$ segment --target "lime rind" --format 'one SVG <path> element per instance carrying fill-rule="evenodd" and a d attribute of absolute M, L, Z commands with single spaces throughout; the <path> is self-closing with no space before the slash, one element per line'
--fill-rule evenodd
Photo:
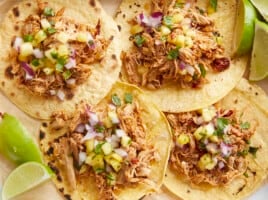
<path fill-rule="evenodd" d="M 236 26 L 235 31 L 237 35 L 234 41 L 235 56 L 241 56 L 246 54 L 249 53 L 252 47 L 254 38 L 254 21 L 257 17 L 257 13 L 253 5 L 247 0 L 242 0 L 240 1 L 239 1 Z"/>
<path fill-rule="evenodd" d="M 268 54 L 267 50 L 268 46 L 268 24 L 267 24 L 256 19 L 255 22 L 255 35 L 254 42 L 251 59 L 251 64 L 250 69 L 249 80 L 254 81 L 258 81 L 264 79 L 268 74 L 268 64 L 267 62 L 268 58 Z"/>
<path fill-rule="evenodd" d="M 268 22 L 268 1 L 266 0 L 251 0 L 251 2 L 256 8 L 265 20 Z"/>
<path fill-rule="evenodd" d="M 35 162 L 27 162 L 14 169 L 11 173 L 7 178 L 3 186 L 2 191 L 2 200 L 8 200 L 25 192 L 41 184 L 51 178 L 51 174 L 45 166 L 39 163 Z"/>

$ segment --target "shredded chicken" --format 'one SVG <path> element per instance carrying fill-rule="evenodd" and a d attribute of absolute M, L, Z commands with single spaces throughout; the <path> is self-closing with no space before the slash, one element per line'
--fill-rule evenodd
<path fill-rule="evenodd" d="M 82 174 L 79 170 L 81 167 L 79 152 L 86 152 L 86 147 L 83 142 L 83 138 L 86 134 L 86 130 L 82 132 L 77 130 L 80 125 L 86 124 L 89 122 L 90 118 L 88 113 L 96 112 L 101 119 L 106 117 L 109 110 L 107 104 L 103 105 L 101 104 L 94 108 L 86 107 L 85 111 L 78 112 L 72 117 L 64 115 L 63 113 L 55 113 L 51 124 L 51 128 L 58 131 L 64 125 L 68 124 L 68 132 L 59 138 L 56 143 L 53 144 L 55 150 L 53 155 L 50 155 L 56 160 L 61 163 L 61 166 L 65 166 L 67 175 L 66 175 L 68 183 L 70 184 L 72 189 L 75 189 L 75 184 L 81 178 L 87 175 L 95 178 L 95 183 L 99 191 L 99 199 L 115 200 L 114 191 L 120 188 L 143 182 L 149 184 L 154 184 L 149 178 L 151 171 L 150 163 L 158 159 L 159 155 L 157 151 L 151 146 L 147 144 L 146 135 L 146 128 L 142 119 L 141 116 L 142 109 L 140 107 L 138 102 L 136 100 L 130 104 L 121 105 L 117 110 L 117 114 L 121 124 L 118 124 L 118 128 L 123 129 L 131 139 L 130 145 L 126 147 L 127 156 L 122 164 L 120 171 L 115 173 L 118 174 L 114 185 L 109 185 L 107 181 L 107 172 L 95 172 L 90 166 Z M 104 137 L 107 138 L 112 136 L 113 129 L 106 129 L 103 133 Z M 103 141 L 103 137 L 97 136 L 95 140 Z"/>
<path fill-rule="evenodd" d="M 102 60 L 105 55 L 105 52 L 110 42 L 106 40 L 100 35 L 100 28 L 101 24 L 99 23 L 94 27 L 78 23 L 72 19 L 66 18 L 64 15 L 64 7 L 55 13 L 55 16 L 49 16 L 45 18 L 50 22 L 53 22 L 56 32 L 51 34 L 47 34 L 47 38 L 34 48 L 37 48 L 44 52 L 53 48 L 57 49 L 62 43 L 58 38 L 59 33 L 64 33 L 71 36 L 68 42 L 68 48 L 71 49 L 73 55 L 71 55 L 72 59 L 75 59 L 75 66 L 67 70 L 63 68 L 62 71 L 55 70 L 51 72 L 45 72 L 44 68 L 53 68 L 51 63 L 44 61 L 44 67 L 39 67 L 34 70 L 34 77 L 29 78 L 26 70 L 21 65 L 22 61 L 19 61 L 19 52 L 15 51 L 12 49 L 9 55 L 10 60 L 12 64 L 12 74 L 20 87 L 25 88 L 34 95 L 49 97 L 56 96 L 57 92 L 60 91 L 65 93 L 66 98 L 71 99 L 73 96 L 76 87 L 86 82 L 91 74 L 91 65 Z M 30 15 L 24 20 L 21 35 L 25 36 L 29 35 L 34 36 L 38 31 L 42 30 L 41 23 L 41 19 L 45 19 L 43 12 L 48 5 L 42 1 L 38 1 L 38 6 L 39 10 L 37 14 Z M 76 41 L 75 35 L 80 31 L 85 31 L 91 33 L 94 41 L 90 44 L 85 42 L 80 42 Z M 35 57 L 31 56 L 27 57 L 26 63 L 30 64 Z M 68 71 L 68 75 L 63 76 L 64 70 Z M 63 62 L 68 63 L 69 58 Z"/>
<path fill-rule="evenodd" d="M 123 73 L 127 78 L 129 82 L 152 90 L 160 88 L 165 84 L 169 83 L 173 83 L 182 88 L 188 87 L 193 88 L 201 88 L 207 81 L 205 77 L 206 71 L 219 72 L 226 70 L 230 64 L 230 60 L 223 55 L 224 51 L 223 47 L 217 40 L 221 37 L 216 29 L 212 20 L 205 14 L 201 14 L 197 8 L 175 8 L 175 1 L 168 1 L 154 0 L 151 13 L 160 12 L 164 15 L 160 26 L 155 27 L 151 27 L 141 24 L 143 31 L 133 35 L 129 38 L 133 43 L 133 48 L 128 52 L 122 52 L 123 68 Z M 182 21 L 178 24 L 171 26 L 169 35 L 163 35 L 160 27 L 164 24 L 165 17 L 174 16 L 179 13 L 182 17 Z M 179 35 L 182 36 L 183 44 L 179 47 L 173 43 Z M 139 25 L 139 21 L 135 19 L 131 22 L 131 26 Z M 138 45 L 136 37 L 144 39 Z M 188 40 L 192 41 L 187 43 Z"/>
<path fill-rule="evenodd" d="M 201 117 L 199 113 L 194 111 L 190 112 L 177 114 L 167 113 L 166 115 L 174 132 L 173 138 L 174 140 L 174 145 L 171 153 L 170 160 L 171 168 L 180 174 L 183 174 L 190 182 L 194 184 L 207 183 L 215 186 L 228 184 L 230 182 L 236 177 L 242 175 L 247 170 L 247 161 L 245 157 L 248 152 L 250 138 L 254 133 L 254 127 L 248 128 L 241 128 L 241 121 L 236 116 L 234 110 L 226 110 L 218 109 L 215 117 L 210 121 L 213 123 L 217 131 L 219 125 L 217 125 L 217 119 L 223 118 L 229 121 L 228 126 L 222 136 L 218 136 L 218 140 L 212 141 L 207 139 L 201 140 L 197 140 L 194 134 L 195 132 L 200 126 L 208 124 L 210 122 L 200 122 L 199 118 Z M 218 163 L 211 169 L 201 169 L 199 165 L 200 159 L 202 156 L 209 153 L 211 153 L 213 162 Z M 182 146 L 177 143 L 177 138 L 182 134 L 186 134 L 189 138 L 190 141 L 186 144 Z M 217 153 L 213 153 L 208 147 L 213 144 L 214 149 L 211 149 Z M 224 150 L 220 148 L 228 148 L 228 153 L 224 152 Z M 225 147 L 220 147 L 224 143 Z"/>

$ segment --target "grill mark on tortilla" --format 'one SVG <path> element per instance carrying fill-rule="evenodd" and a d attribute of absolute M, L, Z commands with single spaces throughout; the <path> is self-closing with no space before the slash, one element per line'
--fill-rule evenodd
<path fill-rule="evenodd" d="M 70 195 L 68 194 L 64 194 L 64 198 L 67 200 L 72 200 Z"/>
<path fill-rule="evenodd" d="M 12 72 L 12 66 L 11 65 L 9 66 L 5 69 L 5 76 L 9 79 L 13 79 L 14 78 L 14 74 Z"/>
<path fill-rule="evenodd" d="M 39 140 L 43 140 L 45 137 L 45 132 L 41 130 L 39 132 Z"/>
<path fill-rule="evenodd" d="M 5 86 L 5 82 L 3 81 L 2 80 L 1 85 L 4 87 Z"/>
<path fill-rule="evenodd" d="M 42 125 L 43 127 L 47 127 L 49 125 L 45 122 L 43 122 Z"/>
<path fill-rule="evenodd" d="M 121 31 L 121 26 L 119 25 L 117 26 L 119 31 Z"/>
<path fill-rule="evenodd" d="M 116 55 L 115 54 L 111 54 L 113 55 L 111 56 L 113 60 L 116 60 Z"/>
<path fill-rule="evenodd" d="M 62 194 L 64 192 L 64 188 L 59 188 L 59 190 Z"/>
<path fill-rule="evenodd" d="M 13 97 L 16 95 L 14 94 L 16 93 L 12 92 L 9 94 Z"/>
<path fill-rule="evenodd" d="M 116 12 L 115 17 L 116 17 L 123 12 L 121 10 Z"/>
<path fill-rule="evenodd" d="M 125 19 L 126 18 L 126 14 L 125 13 L 121 16 Z"/>
<path fill-rule="evenodd" d="M 188 189 L 187 192 L 188 193 L 192 192 Z"/>
<path fill-rule="evenodd" d="M 15 25 L 14 28 L 15 31 L 18 31 L 19 30 L 19 26 L 17 25 Z"/>
<path fill-rule="evenodd" d="M 17 6 L 13 8 L 12 11 L 15 17 L 19 17 L 20 13 L 19 8 Z"/>
<path fill-rule="evenodd" d="M 49 161 L 48 165 L 55 174 L 59 174 L 59 169 L 56 167 L 50 162 Z"/>
<path fill-rule="evenodd" d="M 111 35 L 109 39 L 111 42 L 114 38 L 113 34 L 112 37 Z"/>
<path fill-rule="evenodd" d="M 240 187 L 236 193 L 233 195 L 238 195 L 239 193 L 243 191 L 243 190 L 246 186 L 246 182 L 244 185 Z"/>
<path fill-rule="evenodd" d="M 95 8 L 96 4 L 95 0 L 90 0 L 89 3 L 93 8 L 94 6 Z"/>
<path fill-rule="evenodd" d="M 31 3 L 29 2 L 25 4 L 29 7 L 31 7 Z"/>
<path fill-rule="evenodd" d="M 34 114 L 38 117 L 40 117 L 40 113 L 38 112 L 37 112 Z"/>
<path fill-rule="evenodd" d="M 58 175 L 57 173 L 57 180 L 60 182 L 62 182 L 62 178 L 59 173 Z"/>
<path fill-rule="evenodd" d="M 140 198 L 138 199 L 141 200 L 147 196 L 145 195 L 144 195 Z"/>
<path fill-rule="evenodd" d="M 74 94 L 71 90 L 67 90 L 65 91 L 66 95 L 66 98 L 67 100 L 71 100 L 74 96 Z"/>
<path fill-rule="evenodd" d="M 49 147 L 49 148 L 46 153 L 48 156 L 52 155 L 54 152 L 54 148 L 53 147 Z"/>

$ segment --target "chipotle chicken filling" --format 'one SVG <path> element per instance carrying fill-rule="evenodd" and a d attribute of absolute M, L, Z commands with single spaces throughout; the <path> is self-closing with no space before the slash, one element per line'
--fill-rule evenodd
<path fill-rule="evenodd" d="M 131 94 L 127 93 L 123 102 L 115 93 L 112 97 L 111 104 L 107 105 L 103 104 L 93 109 L 87 107 L 85 111 L 79 113 L 72 118 L 68 119 L 63 114 L 57 114 L 52 126 L 56 130 L 64 126 L 67 120 L 70 120 L 69 131 L 65 136 L 59 138 L 58 143 L 52 143 L 54 151 L 53 157 L 58 160 L 66 167 L 66 171 L 69 183 L 73 189 L 81 177 L 88 176 L 94 177 L 96 186 L 99 189 L 100 199 L 115 199 L 114 192 L 117 188 L 137 184 L 142 182 L 150 184 L 149 176 L 151 172 L 150 163 L 158 159 L 159 155 L 152 146 L 147 144 L 146 137 L 146 129 L 140 116 L 141 109 L 138 102 L 133 99 Z M 72 158 L 70 159 L 68 155 L 72 155 Z"/>
<path fill-rule="evenodd" d="M 132 26 L 130 30 L 131 34 L 130 40 L 134 44 L 132 49 L 128 53 L 123 52 L 122 56 L 124 72 L 129 82 L 150 89 L 156 89 L 161 88 L 164 83 L 173 83 L 182 88 L 199 88 L 207 82 L 206 77 L 207 70 L 216 73 L 221 72 L 229 68 L 230 62 L 229 58 L 224 56 L 224 49 L 221 43 L 222 38 L 220 34 L 216 29 L 213 22 L 204 11 L 198 8 L 194 7 L 189 3 L 179 3 L 173 0 L 171 4 L 165 5 L 165 1 L 158 1 L 154 0 L 150 17 L 143 13 L 139 14 L 136 18 L 129 22 Z"/>
<path fill-rule="evenodd" d="M 214 106 L 198 111 L 178 114 L 166 114 L 167 118 L 170 123 L 173 130 L 173 136 L 174 146 L 172 150 L 170 160 L 171 168 L 179 173 L 184 175 L 193 184 L 207 183 L 215 186 L 220 185 L 224 185 L 233 180 L 236 176 L 243 175 L 247 169 L 247 162 L 246 157 L 249 152 L 255 157 L 258 147 L 250 146 L 250 139 L 254 133 L 254 128 L 247 122 L 243 122 L 235 116 L 235 110 L 230 110 L 216 109 Z"/>
<path fill-rule="evenodd" d="M 25 88 L 33 94 L 48 97 L 56 96 L 61 100 L 68 98 L 72 98 L 74 91 L 77 85 L 85 83 L 91 73 L 90 65 L 100 61 L 104 57 L 108 42 L 100 34 L 101 25 L 99 21 L 95 28 L 84 24 L 80 24 L 71 19 L 64 17 L 64 7 L 56 12 L 45 3 L 38 1 L 38 10 L 36 14 L 31 14 L 24 20 L 22 25 L 21 36 L 14 36 L 12 47 L 9 58 L 11 62 L 12 69 L 6 68 L 15 78 L 19 85 Z"/>

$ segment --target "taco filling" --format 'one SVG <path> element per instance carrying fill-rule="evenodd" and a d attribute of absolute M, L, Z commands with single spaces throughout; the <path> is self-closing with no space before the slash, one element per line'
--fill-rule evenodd
<path fill-rule="evenodd" d="M 53 153 L 48 155 L 54 160 L 57 160 L 64 167 L 67 174 L 67 180 L 73 191 L 76 187 L 76 184 L 84 177 L 94 177 L 96 186 L 98 190 L 99 199 L 115 199 L 114 192 L 119 188 L 131 186 L 142 182 L 149 184 L 153 182 L 148 179 L 151 172 L 151 162 L 159 159 L 159 155 L 152 145 L 148 145 L 146 138 L 145 125 L 140 116 L 141 109 L 138 101 L 135 100 L 130 93 L 126 93 L 124 100 L 119 98 L 116 94 L 112 95 L 111 104 L 102 104 L 94 109 L 87 106 L 85 110 L 75 115 L 70 119 L 63 114 L 58 114 L 54 116 L 54 122 L 51 124 L 52 132 L 66 126 L 66 120 L 70 121 L 67 133 L 54 140 L 50 149 L 54 149 Z M 51 168 L 54 169 L 53 165 L 50 161 Z"/>
<path fill-rule="evenodd" d="M 185 176 L 187 180 L 194 184 L 206 183 L 214 186 L 225 185 L 232 181 L 236 177 L 242 175 L 247 175 L 247 168 L 248 164 L 246 158 L 247 154 L 252 154 L 255 158 L 258 147 L 252 146 L 250 144 L 250 140 L 254 133 L 255 129 L 254 125 L 247 122 L 242 122 L 241 117 L 237 118 L 235 114 L 235 110 L 225 110 L 212 106 L 198 111 L 176 114 L 166 114 L 167 118 L 171 125 L 174 134 L 173 136 L 174 146 L 171 152 L 170 163 L 171 169 Z"/>
<path fill-rule="evenodd" d="M 221 43 L 222 36 L 217 30 L 213 22 L 205 11 L 189 3 L 182 3 L 185 1 L 177 1 L 173 0 L 169 6 L 164 6 L 165 2 L 153 0 L 150 15 L 142 13 L 138 14 L 135 18 L 130 21 L 131 27 L 130 31 L 131 35 L 130 40 L 133 44 L 132 49 L 128 52 L 124 52 L 122 55 L 124 74 L 130 83 L 150 89 L 157 89 L 168 83 L 176 84 L 179 88 L 201 88 L 207 82 L 206 77 L 207 72 L 218 73 L 228 69 L 230 65 L 230 59 L 224 55 L 224 49 Z"/>
<path fill-rule="evenodd" d="M 71 19 L 64 17 L 64 8 L 57 11 L 52 9 L 48 4 L 38 1 L 38 9 L 36 13 L 30 15 L 23 21 L 22 28 L 20 35 L 14 36 L 11 46 L 9 57 L 11 64 L 6 70 L 7 77 L 14 77 L 18 85 L 24 87 L 33 94 L 46 97 L 57 97 L 61 100 L 73 98 L 74 93 L 74 89 L 79 85 L 84 83 L 89 77 L 91 73 L 90 65 L 100 61 L 105 56 L 105 51 L 109 44 L 100 34 L 101 25 L 99 21 L 95 28 L 85 24 L 80 24 Z"/>

